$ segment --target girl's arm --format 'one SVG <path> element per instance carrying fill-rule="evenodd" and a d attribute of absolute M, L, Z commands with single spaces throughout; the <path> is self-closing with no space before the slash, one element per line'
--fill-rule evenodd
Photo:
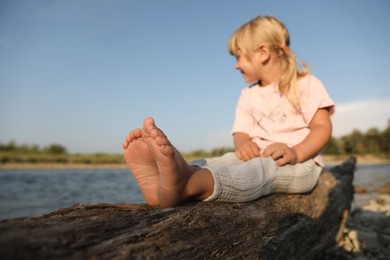
<path fill-rule="evenodd" d="M 297 162 L 302 162 L 310 158 L 322 150 L 330 140 L 332 133 L 332 124 L 330 119 L 329 110 L 325 108 L 319 109 L 313 118 L 309 125 L 310 130 L 310 134 L 300 143 L 293 147 L 296 153 L 298 158 Z"/>
<path fill-rule="evenodd" d="M 245 133 L 239 132 L 235 133 L 234 134 L 234 138 L 235 152 L 237 157 L 241 160 L 247 161 L 255 157 L 259 157 L 260 155 L 260 150 L 256 143 L 254 143 L 249 135 Z"/>
<path fill-rule="evenodd" d="M 284 144 L 280 143 L 276 143 L 268 146 L 264 151 L 263 156 L 266 157 L 270 156 L 276 161 L 278 166 L 282 166 L 286 164 L 293 164 L 300 163 L 310 158 L 321 150 L 327 144 L 331 137 L 332 131 L 332 126 L 329 114 L 329 112 L 326 108 L 322 108 L 317 111 L 309 125 L 310 131 L 309 135 L 300 143 L 291 148 Z"/>

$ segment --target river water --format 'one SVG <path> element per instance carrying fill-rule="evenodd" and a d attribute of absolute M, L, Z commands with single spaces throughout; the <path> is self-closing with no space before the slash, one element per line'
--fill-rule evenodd
<path fill-rule="evenodd" d="M 142 195 L 134 178 L 127 169 L 119 169 L 109 170 L 105 169 L 93 170 L 75 170 L 0 170 L 0 220 L 10 218 L 39 216 L 48 213 L 57 209 L 67 207 L 74 204 L 89 204 L 106 203 L 115 204 L 138 203 L 145 203 Z M 354 185 L 361 187 L 365 187 L 370 191 L 366 194 L 355 194 L 355 205 L 371 196 L 375 196 L 374 190 L 381 187 L 390 182 L 390 165 L 363 165 L 357 167 L 355 174 Z"/>
<path fill-rule="evenodd" d="M 74 204 L 87 204 L 108 203 L 112 204 L 135 203 L 144 203 L 144 200 L 136 182 L 129 170 L 123 169 L 119 169 L 109 170 L 105 169 L 93 170 L 75 170 L 0 170 L 0 219 L 37 216 L 51 212 L 59 208 L 67 207 Z"/>

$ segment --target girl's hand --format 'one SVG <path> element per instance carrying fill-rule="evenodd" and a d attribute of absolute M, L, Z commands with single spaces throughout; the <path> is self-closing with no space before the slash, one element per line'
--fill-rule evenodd
<path fill-rule="evenodd" d="M 298 161 L 298 157 L 296 151 L 292 148 L 282 143 L 275 143 L 268 146 L 267 147 L 264 151 L 262 156 L 265 157 L 269 157 L 269 156 L 273 158 L 278 166 L 282 166 L 288 164 L 295 165 Z"/>
<path fill-rule="evenodd" d="M 249 141 L 238 147 L 235 152 L 237 157 L 241 160 L 246 161 L 256 157 L 260 157 L 260 150 L 257 144 L 251 141 Z"/>

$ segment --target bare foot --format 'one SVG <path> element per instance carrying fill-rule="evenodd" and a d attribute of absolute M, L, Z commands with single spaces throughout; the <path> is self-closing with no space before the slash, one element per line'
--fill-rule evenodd
<path fill-rule="evenodd" d="M 158 206 L 158 200 L 157 191 L 159 179 L 158 169 L 154 159 L 149 151 L 148 146 L 142 138 L 142 134 L 140 129 L 135 129 L 128 134 L 125 139 L 123 143 L 124 155 L 128 166 L 135 177 L 138 183 L 143 194 L 145 200 L 149 205 L 154 206 Z"/>
<path fill-rule="evenodd" d="M 179 205 L 189 198 L 185 191 L 187 183 L 192 174 L 196 171 L 192 168 L 191 168 L 180 154 L 171 144 L 163 132 L 155 126 L 154 120 L 151 118 L 145 118 L 142 133 L 144 139 L 149 149 L 149 150 L 157 165 L 159 174 L 159 182 L 157 190 L 159 204 L 164 207 L 171 207 Z"/>
<path fill-rule="evenodd" d="M 202 200 L 208 197 L 213 193 L 214 181 L 210 171 L 206 169 L 189 166 L 181 155 L 171 144 L 163 132 L 156 127 L 152 118 L 146 118 L 144 121 L 144 126 L 142 130 L 136 129 L 130 132 L 123 142 L 124 155 L 127 163 L 131 171 L 135 177 L 142 191 L 144 198 L 148 204 L 153 206 L 160 205 L 164 207 L 171 207 L 176 206 L 188 200 Z"/>

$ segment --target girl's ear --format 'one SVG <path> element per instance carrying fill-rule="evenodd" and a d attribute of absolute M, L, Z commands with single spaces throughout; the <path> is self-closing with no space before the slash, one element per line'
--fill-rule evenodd
<path fill-rule="evenodd" d="M 269 47 L 265 45 L 262 45 L 258 48 L 257 53 L 259 56 L 261 61 L 263 62 L 267 61 L 270 57 L 270 51 Z"/>

